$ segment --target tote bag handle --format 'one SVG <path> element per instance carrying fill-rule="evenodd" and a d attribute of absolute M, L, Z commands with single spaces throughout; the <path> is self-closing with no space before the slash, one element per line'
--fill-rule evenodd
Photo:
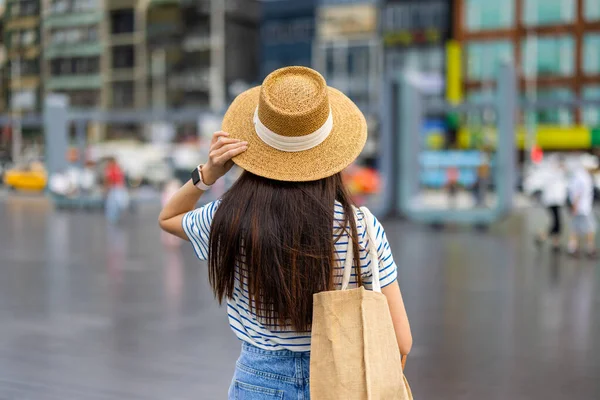
<path fill-rule="evenodd" d="M 369 244 L 367 251 L 368 251 L 370 258 L 370 266 L 372 273 L 372 291 L 377 292 L 381 292 L 378 255 L 375 243 L 374 224 L 374 217 L 368 208 L 362 206 L 360 209 L 364 216 L 364 223 L 366 223 L 367 237 Z M 353 257 L 353 246 L 351 238 L 349 237 L 346 251 L 341 290 L 347 290 L 349 284 L 352 271 Z M 358 226 L 358 218 L 355 211 L 355 221 Z"/>

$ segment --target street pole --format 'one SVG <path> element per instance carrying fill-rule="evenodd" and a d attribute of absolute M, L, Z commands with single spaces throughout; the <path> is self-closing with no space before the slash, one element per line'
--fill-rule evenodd
<path fill-rule="evenodd" d="M 225 21 L 226 13 L 224 0 L 211 0 L 210 19 L 210 33 L 211 49 L 210 72 L 210 92 L 209 100 L 211 110 L 215 112 L 221 112 L 225 106 L 225 75 L 226 71 L 225 48 Z"/>
<path fill-rule="evenodd" d="M 20 114 L 19 110 L 11 105 L 12 113 L 12 160 L 14 164 L 19 164 L 21 160 L 22 148 L 22 132 Z M 21 58 L 19 54 L 16 59 L 11 64 L 11 75 L 15 83 L 14 87 L 20 88 L 21 78 Z M 11 100 L 12 103 L 14 97 L 14 91 L 13 89 Z"/>
<path fill-rule="evenodd" d="M 526 94 L 528 101 L 532 103 L 537 100 L 537 64 L 538 52 L 537 35 L 528 33 L 527 38 L 528 45 L 526 49 L 528 60 L 527 64 L 532 66 L 531 77 L 526 77 Z M 526 165 L 531 165 L 531 151 L 536 142 L 536 127 L 537 121 L 535 108 L 531 108 L 526 111 L 527 134 L 524 148 L 527 152 Z M 525 75 L 528 71 L 524 71 Z"/>

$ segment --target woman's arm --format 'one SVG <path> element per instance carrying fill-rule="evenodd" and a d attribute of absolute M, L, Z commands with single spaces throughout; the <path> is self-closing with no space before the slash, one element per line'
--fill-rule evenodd
<path fill-rule="evenodd" d="M 382 288 L 382 293 L 386 296 L 396 335 L 397 340 L 401 354 L 405 356 L 409 354 L 411 350 L 413 342 L 410 326 L 398 282 L 397 281 Z"/>
<path fill-rule="evenodd" d="M 247 143 L 236 139 L 227 139 L 228 133 L 220 131 L 215 133 L 212 138 L 208 162 L 202 166 L 202 176 L 203 180 L 207 185 L 211 185 L 231 169 L 233 162 L 231 159 L 247 150 Z M 194 209 L 198 201 L 204 192 L 195 187 L 190 179 L 183 187 L 179 189 L 163 208 L 158 219 L 161 229 L 188 241 L 187 236 L 183 230 L 182 223 L 183 216 Z"/>

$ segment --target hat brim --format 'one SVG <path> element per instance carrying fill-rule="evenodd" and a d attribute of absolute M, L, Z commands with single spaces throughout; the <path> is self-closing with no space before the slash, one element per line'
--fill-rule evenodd
<path fill-rule="evenodd" d="M 286 181 L 315 181 L 333 175 L 341 171 L 355 160 L 361 152 L 365 144 L 367 136 L 367 125 L 364 115 L 352 101 L 341 92 L 328 86 L 329 101 L 333 118 L 333 128 L 330 134 L 322 143 L 311 149 L 298 152 L 287 152 L 275 149 L 263 142 L 255 132 L 253 118 L 259 99 L 260 87 L 255 87 L 244 92 L 235 99 L 225 114 L 222 124 L 222 130 L 229 133 L 231 138 L 243 140 L 248 142 L 248 150 L 232 159 L 240 167 L 256 175 L 275 180 Z"/>

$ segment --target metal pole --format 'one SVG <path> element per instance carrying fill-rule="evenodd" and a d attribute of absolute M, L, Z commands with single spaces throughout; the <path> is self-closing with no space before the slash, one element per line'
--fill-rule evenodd
<path fill-rule="evenodd" d="M 222 111 L 225 106 L 225 73 L 226 69 L 225 50 L 225 21 L 226 13 L 224 0 L 211 0 L 210 19 L 211 50 L 210 87 L 210 108 L 216 112 Z"/>
<path fill-rule="evenodd" d="M 87 123 L 82 120 L 76 122 L 76 130 L 78 146 L 79 157 L 78 162 L 81 167 L 85 166 L 86 159 L 85 155 L 87 142 L 87 136 L 86 131 Z"/>
<path fill-rule="evenodd" d="M 506 63 L 501 65 L 498 81 L 498 91 L 497 95 L 498 109 L 498 148 L 496 162 L 495 174 L 494 178 L 497 183 L 497 190 L 498 202 L 497 209 L 501 212 L 508 212 L 512 209 L 516 180 L 516 151 L 515 140 L 516 122 L 517 94 L 516 74 L 513 64 Z"/>
<path fill-rule="evenodd" d="M 411 215 L 413 210 L 413 200 L 419 190 L 420 168 L 419 160 L 420 148 L 419 138 L 423 114 L 422 96 L 420 92 L 409 79 L 407 71 L 406 70 L 401 73 L 399 79 L 400 85 L 400 100 L 397 105 L 399 118 L 399 138 L 398 143 L 399 147 L 398 151 L 399 155 L 399 170 L 400 183 L 398 187 L 398 196 L 400 203 L 400 211 L 406 215 Z"/>
<path fill-rule="evenodd" d="M 537 99 L 537 69 L 538 49 L 537 36 L 534 34 L 527 34 L 527 41 L 528 45 L 526 50 L 527 54 L 528 65 L 532 66 L 532 77 L 526 77 L 526 94 L 528 101 L 534 103 Z M 536 135 L 537 115 L 535 109 L 530 108 L 526 112 L 527 135 L 524 147 L 528 154 L 526 158 L 526 164 L 530 165 L 530 152 L 536 142 Z M 524 70 L 524 74 L 528 73 Z"/>
<path fill-rule="evenodd" d="M 12 158 L 14 163 L 17 164 L 21 162 L 22 148 L 22 130 L 19 110 L 13 108 L 12 139 Z M 14 79 L 16 89 L 21 87 L 21 56 L 17 55 L 16 59 L 11 64 L 12 79 Z M 11 101 L 13 101 L 15 93 L 13 89 Z"/>

